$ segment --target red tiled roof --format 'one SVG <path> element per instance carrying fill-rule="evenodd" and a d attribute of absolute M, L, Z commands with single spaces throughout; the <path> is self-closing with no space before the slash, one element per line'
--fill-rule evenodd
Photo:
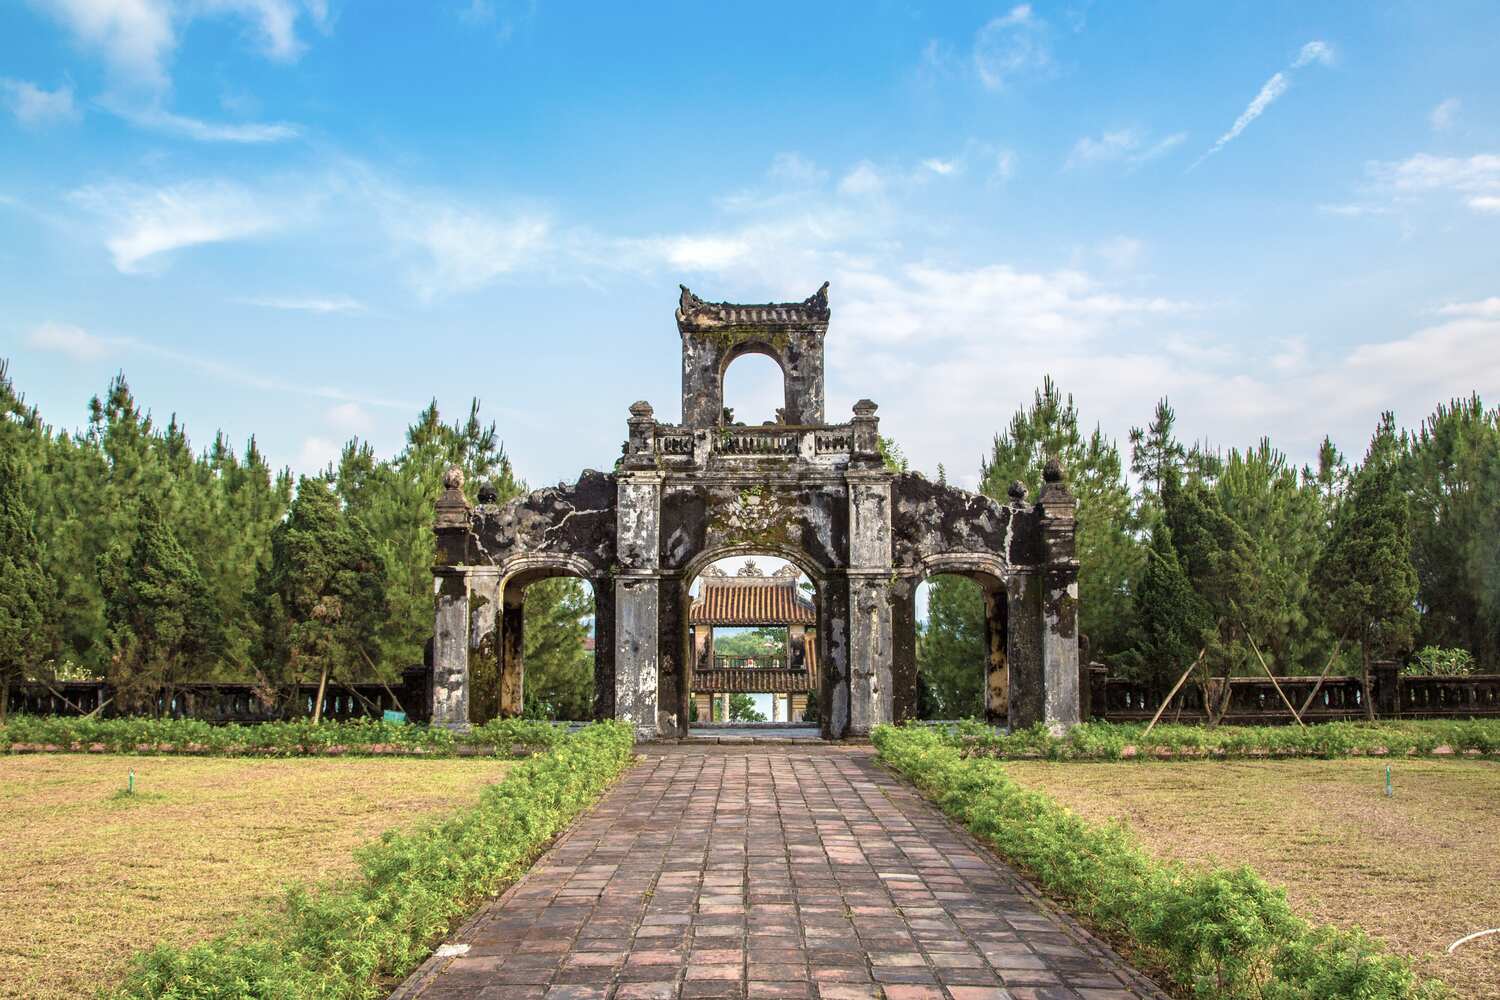
<path fill-rule="evenodd" d="M 799 593 L 796 579 L 784 577 L 717 577 L 703 576 L 701 594 L 692 604 L 689 615 L 689 624 L 733 626 L 748 625 L 787 625 L 794 624 L 817 625 L 817 615 L 813 604 Z"/>

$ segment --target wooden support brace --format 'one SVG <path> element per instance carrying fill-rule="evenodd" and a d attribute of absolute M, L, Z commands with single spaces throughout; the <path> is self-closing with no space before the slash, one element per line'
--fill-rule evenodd
<path fill-rule="evenodd" d="M 1245 634 L 1260 664 L 1275 688 L 1281 699 L 1293 716 L 1299 727 L 1305 727 L 1300 715 L 1290 702 L 1274 675 L 1270 670 L 1247 628 Z"/>
<path fill-rule="evenodd" d="M 1142 738 L 1149 734 L 1159 720 L 1165 709 L 1181 688 L 1192 672 L 1204 658 L 1207 647 L 1204 645 L 1197 657 L 1183 673 L 1161 704 L 1143 734 Z"/>

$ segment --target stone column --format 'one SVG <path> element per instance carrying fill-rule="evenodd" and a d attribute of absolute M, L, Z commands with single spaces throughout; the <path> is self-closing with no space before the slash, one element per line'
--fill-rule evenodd
<path fill-rule="evenodd" d="M 476 725 L 502 714 L 499 695 L 501 661 L 499 645 L 499 577 L 494 571 L 484 568 L 470 568 L 467 579 L 469 594 L 469 686 L 469 720 Z"/>
<path fill-rule="evenodd" d="M 850 589 L 848 579 L 842 574 L 831 574 L 819 581 L 817 594 L 821 609 L 817 638 L 819 679 L 817 691 L 821 734 L 825 739 L 843 739 L 848 732 L 850 715 L 850 670 L 849 663 Z"/>
<path fill-rule="evenodd" d="M 1005 597 L 1007 603 L 1008 725 L 1013 730 L 1024 729 L 1044 719 L 1044 678 L 1042 662 L 1042 617 L 1041 578 L 1036 572 L 1017 572 L 1007 582 Z"/>
<path fill-rule="evenodd" d="M 1057 459 L 1050 459 L 1044 470 L 1044 487 L 1038 503 L 1046 562 L 1043 580 L 1042 607 L 1043 631 L 1041 644 L 1044 700 L 1043 720 L 1054 733 L 1061 734 L 1080 721 L 1078 613 L 1078 562 L 1075 555 L 1075 518 L 1076 502 L 1067 489 L 1063 469 Z"/>
<path fill-rule="evenodd" d="M 919 716 L 918 695 L 918 675 L 916 651 L 916 607 L 915 594 L 920 581 L 913 577 L 902 577 L 891 586 L 893 651 L 892 656 L 892 721 L 898 724 Z"/>
<path fill-rule="evenodd" d="M 892 568 L 891 476 L 882 467 L 878 445 L 878 421 L 875 403 L 863 399 L 854 406 L 851 458 L 847 478 L 850 498 L 848 587 L 849 591 L 849 707 L 847 736 L 867 736 L 875 726 L 894 720 Z"/>
<path fill-rule="evenodd" d="M 501 640 L 499 645 L 498 716 L 508 718 L 519 717 L 524 710 L 524 588 L 513 584 L 505 589 L 500 612 L 500 624 Z"/>
<path fill-rule="evenodd" d="M 464 476 L 461 469 L 454 465 L 445 472 L 443 493 L 435 505 L 436 564 L 434 570 L 435 615 L 434 624 L 431 723 L 454 728 L 466 728 L 469 724 L 468 706 L 469 594 L 465 563 L 470 507 L 463 493 Z"/>
<path fill-rule="evenodd" d="M 986 667 L 986 722 L 1002 725 L 1007 721 L 1009 708 L 1008 623 L 1008 594 L 1002 585 L 987 581 L 983 584 L 988 644 L 988 659 Z"/>
<path fill-rule="evenodd" d="M 659 555 L 661 474 L 654 471 L 633 470 L 628 467 L 618 474 L 617 513 L 617 549 L 620 568 L 615 585 L 616 634 L 615 639 L 615 718 L 631 722 L 639 740 L 657 737 L 660 726 L 658 696 L 660 597 L 662 586 Z M 640 416 L 635 414 L 631 419 L 633 438 Z M 636 404 L 632 414 L 644 404 Z"/>

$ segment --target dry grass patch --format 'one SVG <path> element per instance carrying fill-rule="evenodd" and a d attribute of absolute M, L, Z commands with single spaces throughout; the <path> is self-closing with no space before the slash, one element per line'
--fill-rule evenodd
<path fill-rule="evenodd" d="M 86 996 L 119 980 L 130 955 L 159 941 L 189 944 L 228 929 L 238 917 L 273 903 L 290 882 L 318 883 L 354 870 L 353 849 L 388 829 L 407 827 L 475 802 L 484 787 L 499 780 L 511 764 L 500 760 L 307 759 L 273 760 L 41 755 L 0 758 L 0 844 L 6 845 L 0 881 L 0 997 L 45 1000 Z M 130 770 L 136 773 L 135 796 L 121 794 Z"/>
<path fill-rule="evenodd" d="M 1025 786 L 1042 790 L 1089 820 L 1122 819 L 1146 847 L 1162 857 L 1249 865 L 1286 890 L 1292 903 L 1304 916 L 1346 927 L 1356 924 L 1412 959 L 1419 974 L 1444 979 L 1460 997 L 1500 1000 L 1500 934 L 1463 946 L 1452 957 L 1443 953 L 1450 943 L 1469 932 L 1500 925 L 1500 764 L 1484 761 L 1403 760 L 1391 762 L 1395 796 L 1385 797 L 1385 761 L 1351 759 L 1120 764 L 1008 762 L 1005 769 Z"/>

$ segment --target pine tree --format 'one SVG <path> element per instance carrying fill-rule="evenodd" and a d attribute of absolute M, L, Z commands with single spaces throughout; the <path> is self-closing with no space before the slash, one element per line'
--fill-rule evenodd
<path fill-rule="evenodd" d="M 27 496 L 27 485 L 18 455 L 7 448 L 0 448 L 0 723 L 4 722 L 8 709 L 10 686 L 26 679 L 27 673 L 43 658 L 47 650 L 44 629 L 50 603 L 50 588 L 42 569 L 39 546 L 33 528 L 35 514 Z"/>
<path fill-rule="evenodd" d="M 1131 470 L 1141 482 L 1143 506 L 1159 512 L 1161 487 L 1167 475 L 1182 468 L 1187 456 L 1186 448 L 1174 437 L 1175 413 L 1167 398 L 1163 398 L 1157 402 L 1152 420 L 1147 428 L 1132 427 L 1128 434 L 1131 447 Z"/>
<path fill-rule="evenodd" d="M 1049 375 L 1035 395 L 1031 406 L 1016 413 L 1006 430 L 995 436 L 991 453 L 981 468 L 981 492 L 1005 503 L 1011 481 L 1019 480 L 1027 485 L 1033 498 L 1039 495 L 1043 467 L 1048 459 L 1056 456 L 1067 470 L 1069 488 L 1078 500 L 1076 546 L 1080 566 L 1079 577 L 1080 631 L 1089 637 L 1092 650 L 1107 658 L 1127 648 L 1132 628 L 1133 605 L 1130 595 L 1133 581 L 1143 566 L 1144 548 L 1137 537 L 1132 499 L 1117 446 L 1097 427 L 1085 438 L 1072 396 L 1064 396 Z"/>
<path fill-rule="evenodd" d="M 1136 610 L 1136 637 L 1132 648 L 1122 660 L 1133 676 L 1164 688 L 1173 683 L 1186 667 L 1196 659 L 1200 650 L 1210 639 L 1214 624 L 1212 613 L 1203 599 L 1197 594 L 1182 567 L 1167 523 L 1158 523 L 1153 530 L 1149 558 L 1134 595 Z"/>
<path fill-rule="evenodd" d="M 376 635 L 386 616 L 386 571 L 370 535 L 359 520 L 345 515 L 325 479 L 302 477 L 287 516 L 271 533 L 271 558 L 261 574 L 258 595 L 264 663 L 271 682 L 291 694 L 299 685 L 317 677 L 320 693 L 331 678 L 351 680 L 368 669 L 378 649 Z M 314 703 L 314 718 L 321 714 L 321 697 Z"/>
<path fill-rule="evenodd" d="M 587 585 L 574 578 L 561 577 L 541 580 L 527 586 L 524 595 L 523 687 L 527 717 L 569 720 L 592 719 L 595 689 L 594 678 L 595 657 L 584 645 L 589 631 L 588 621 L 594 610 L 592 595 Z"/>
<path fill-rule="evenodd" d="M 1418 575 L 1412 564 L 1407 500 L 1401 489 L 1393 421 L 1387 415 L 1372 440 L 1370 450 L 1339 510 L 1331 538 L 1318 560 L 1315 577 L 1326 621 L 1334 632 L 1357 641 L 1360 647 L 1366 714 L 1375 717 L 1370 687 L 1370 664 L 1372 655 L 1411 647 L 1417 620 Z"/>
<path fill-rule="evenodd" d="M 99 573 L 111 654 L 109 677 L 124 702 L 138 704 L 146 695 L 169 694 L 174 685 L 197 678 L 211 668 L 223 649 L 223 622 L 206 584 L 151 496 L 140 500 L 131 543 L 117 542 L 100 560 Z"/>
<path fill-rule="evenodd" d="M 918 632 L 916 654 L 920 681 L 918 711 L 920 717 L 945 719 L 984 718 L 989 648 L 983 593 L 975 581 L 949 574 L 940 574 L 929 578 L 927 593 L 927 619 Z"/>

